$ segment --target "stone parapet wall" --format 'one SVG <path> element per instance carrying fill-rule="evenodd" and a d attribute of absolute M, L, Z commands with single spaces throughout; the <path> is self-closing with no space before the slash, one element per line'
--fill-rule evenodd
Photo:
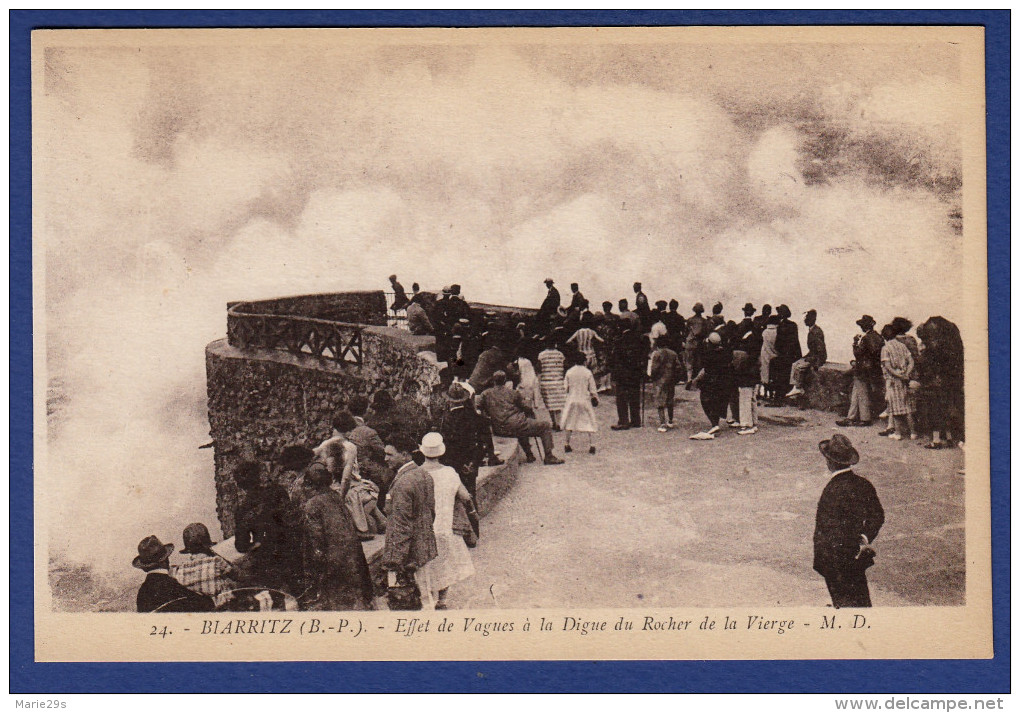
<path fill-rule="evenodd" d="M 387 312 L 385 293 L 379 290 L 293 296 L 273 299 L 230 303 L 227 308 L 250 314 L 287 315 L 342 322 L 386 326 Z"/>
<path fill-rule="evenodd" d="M 805 407 L 844 415 L 847 413 L 852 385 L 852 374 L 848 365 L 833 363 L 827 363 L 815 373 L 811 375 L 805 389 L 805 393 L 801 400 L 801 405 Z"/>

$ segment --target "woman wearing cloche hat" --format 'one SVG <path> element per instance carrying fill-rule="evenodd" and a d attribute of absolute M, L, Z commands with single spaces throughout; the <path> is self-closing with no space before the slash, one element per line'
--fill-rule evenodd
<path fill-rule="evenodd" d="M 439 460 L 447 450 L 441 433 L 430 432 L 423 437 L 418 449 L 426 459 L 422 468 L 431 475 L 434 483 L 435 512 L 434 527 L 438 556 L 429 563 L 427 581 L 421 593 L 423 609 L 445 609 L 447 595 L 449 587 L 473 575 L 474 567 L 464 538 L 454 532 L 454 508 L 458 499 L 474 507 L 471 498 L 454 468 L 443 465 Z"/>

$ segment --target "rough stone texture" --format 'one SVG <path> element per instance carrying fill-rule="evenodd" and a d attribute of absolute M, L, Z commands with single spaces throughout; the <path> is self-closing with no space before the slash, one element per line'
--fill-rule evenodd
<path fill-rule="evenodd" d="M 849 366 L 843 364 L 827 363 L 811 376 L 799 404 L 803 408 L 810 408 L 815 410 L 846 414 L 849 406 L 849 400 L 852 387 L 852 375 Z"/>
<path fill-rule="evenodd" d="M 385 328 L 367 328 L 365 334 L 365 361 L 362 369 L 309 356 L 269 350 L 238 350 L 220 339 L 206 348 L 207 385 L 210 432 L 213 440 L 218 515 L 226 538 L 233 534 L 233 511 L 239 495 L 229 473 L 241 459 L 253 459 L 269 466 L 282 447 L 295 443 L 316 444 L 331 433 L 330 422 L 337 409 L 351 396 L 358 393 L 369 394 L 384 387 L 398 398 L 418 402 L 424 411 L 432 394 L 432 385 L 439 382 L 435 363 L 419 355 L 413 342 L 406 339 L 406 331 L 394 336 Z"/>

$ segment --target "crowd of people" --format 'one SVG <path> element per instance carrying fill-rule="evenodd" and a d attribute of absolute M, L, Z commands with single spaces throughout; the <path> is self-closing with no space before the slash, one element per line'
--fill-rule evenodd
<path fill-rule="evenodd" d="M 554 432 L 564 432 L 563 453 L 572 454 L 577 434 L 585 434 L 588 455 L 596 455 L 597 407 L 603 394 L 612 390 L 617 405 L 616 431 L 643 427 L 645 384 L 651 384 L 660 434 L 675 430 L 676 388 L 697 389 L 708 425 L 689 438 L 712 441 L 727 425 L 748 436 L 758 433 L 758 401 L 774 405 L 800 398 L 827 358 L 825 337 L 813 308 L 804 313 L 807 351 L 802 353 L 799 329 L 788 306 L 744 304 L 740 321 L 727 319 L 718 301 L 707 317 L 702 302 L 693 305 L 689 318 L 680 314 L 678 300 L 658 300 L 652 309 L 640 283 L 633 283 L 634 301 L 602 302 L 602 312 L 593 312 L 577 284 L 570 284 L 571 298 L 565 307 L 552 279 L 546 279 L 547 295 L 537 311 L 495 320 L 466 302 L 459 284 L 443 288 L 438 298 L 414 285 L 410 298 L 393 274 L 393 311 L 405 311 L 410 331 L 435 336 L 442 402 L 428 409 L 384 391 L 350 396 L 332 419 L 330 436 L 316 445 L 293 443 L 281 449 L 273 463 L 239 461 L 231 474 L 239 495 L 233 515 L 235 557 L 222 554 L 203 523 L 190 523 L 183 532 L 184 549 L 174 558 L 174 547 L 151 535 L 140 542 L 133 565 L 148 573 L 136 597 L 138 611 L 198 611 L 288 608 L 339 610 L 375 608 L 381 595 L 392 609 L 444 609 L 449 588 L 474 573 L 470 552 L 481 534 L 476 505 L 479 468 L 501 464 L 492 436 L 517 438 L 527 461 L 553 466 L 565 462 L 555 454 Z M 878 333 L 874 318 L 864 315 L 853 343 L 853 385 L 848 416 L 836 423 L 843 427 L 867 426 L 884 418 L 882 434 L 898 440 L 931 433 L 927 448 L 950 447 L 963 441 L 963 349 L 958 328 L 943 317 L 931 317 L 911 337 L 912 322 L 897 316 Z M 361 542 L 384 536 L 381 562 L 387 580 L 373 582 Z M 841 436 L 826 453 L 831 466 L 848 464 L 847 443 Z"/>

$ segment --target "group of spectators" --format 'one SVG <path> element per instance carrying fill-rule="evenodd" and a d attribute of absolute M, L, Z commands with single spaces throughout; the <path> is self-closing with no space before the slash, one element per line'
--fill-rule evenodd
<path fill-rule="evenodd" d="M 350 397 L 332 419 L 330 437 L 316 444 L 293 443 L 281 449 L 272 463 L 241 460 L 231 472 L 237 491 L 232 554 L 223 554 L 202 522 L 187 525 L 179 554 L 153 534 L 141 541 L 133 565 L 148 573 L 137 596 L 138 611 L 198 611 L 282 608 L 342 610 L 378 607 L 376 595 L 386 595 L 390 609 L 445 609 L 447 589 L 473 573 L 470 551 L 481 536 L 476 503 L 479 468 L 501 464 L 492 436 L 517 438 L 528 462 L 537 461 L 533 445 L 546 466 L 565 462 L 555 454 L 554 432 L 565 431 L 563 453 L 572 453 L 572 434 L 587 434 L 587 453 L 595 455 L 596 409 L 601 394 L 612 388 L 618 409 L 614 431 L 642 427 L 644 384 L 652 383 L 660 433 L 676 429 L 674 406 L 678 385 L 697 391 L 709 426 L 689 438 L 712 441 L 727 424 L 744 436 L 758 433 L 757 399 L 776 404 L 802 395 L 812 374 L 827 362 L 825 339 L 814 309 L 804 312 L 808 351 L 802 353 L 798 328 L 788 307 L 744 305 L 740 321 L 726 319 L 718 301 L 707 317 L 702 303 L 693 304 L 691 317 L 680 315 L 678 300 L 657 301 L 652 309 L 640 283 L 634 283 L 634 307 L 625 298 L 594 313 L 576 283 L 571 285 L 571 301 L 564 308 L 552 279 L 546 279 L 547 296 L 536 313 L 496 322 L 467 304 L 457 284 L 443 289 L 438 299 L 417 289 L 409 299 L 393 275 L 394 310 L 406 310 L 410 329 L 434 333 L 441 370 L 441 398 L 428 409 L 410 400 L 397 400 L 386 390 Z M 917 438 L 923 427 L 933 435 L 926 448 L 949 447 L 963 440 L 963 347 L 957 327 L 941 317 L 931 317 L 910 336 L 911 322 L 899 316 L 877 333 L 873 317 L 863 315 L 853 345 L 853 385 L 849 415 L 838 426 L 870 426 L 877 411 L 891 439 Z M 381 561 L 387 581 L 372 582 L 361 542 L 385 536 Z"/>
<path fill-rule="evenodd" d="M 841 427 L 868 427 L 876 420 L 885 428 L 879 433 L 895 440 L 917 440 L 926 433 L 932 437 L 923 446 L 929 449 L 940 449 L 964 444 L 964 349 L 959 330 L 956 325 L 940 316 L 931 317 L 915 330 L 916 338 L 908 333 L 914 327 L 910 320 L 898 316 L 876 332 L 876 320 L 866 313 L 856 323 L 861 331 L 853 339 L 853 384 L 847 417 L 836 422 Z"/>

